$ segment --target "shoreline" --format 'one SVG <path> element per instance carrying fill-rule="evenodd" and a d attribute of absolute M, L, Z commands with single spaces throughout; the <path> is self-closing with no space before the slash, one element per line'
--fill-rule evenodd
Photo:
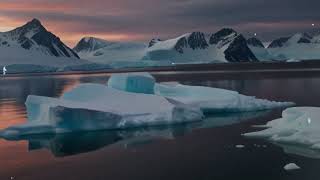
<path fill-rule="evenodd" d="M 133 72 L 148 72 L 158 74 L 171 72 L 173 74 L 205 74 L 215 74 L 219 75 L 224 74 L 254 74 L 258 73 L 267 74 L 274 73 L 272 74 L 291 73 L 305 73 L 303 72 L 320 73 L 320 60 L 307 60 L 309 61 L 293 62 L 254 62 L 232 63 L 206 64 L 178 64 L 171 66 L 147 67 L 130 68 L 114 69 L 109 69 L 98 71 L 78 71 L 56 72 L 23 73 L 9 74 L 7 73 L 4 77 L 3 74 L 0 78 L 20 77 L 37 76 L 53 76 L 76 75 L 81 75 L 104 74 L 120 73 Z"/>

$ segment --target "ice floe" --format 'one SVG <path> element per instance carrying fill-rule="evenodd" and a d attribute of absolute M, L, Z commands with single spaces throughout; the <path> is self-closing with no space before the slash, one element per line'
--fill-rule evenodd
<path fill-rule="evenodd" d="M 283 147 L 286 152 L 303 156 L 319 158 L 320 156 L 320 108 L 316 107 L 293 107 L 285 110 L 282 114 L 282 118 L 274 120 L 266 124 L 267 129 L 260 131 L 243 134 L 247 137 L 260 138 L 264 138 L 269 140 Z"/>

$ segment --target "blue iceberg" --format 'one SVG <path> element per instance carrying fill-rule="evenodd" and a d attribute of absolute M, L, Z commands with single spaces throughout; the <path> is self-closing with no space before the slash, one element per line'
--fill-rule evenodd
<path fill-rule="evenodd" d="M 156 82 L 153 76 L 152 76 L 148 73 L 131 73 L 129 74 L 125 73 L 121 73 L 119 74 L 115 74 L 110 77 L 108 81 L 108 86 L 119 90 L 136 93 L 153 94 L 154 94 L 154 87 Z"/>
<path fill-rule="evenodd" d="M 21 125 L 10 127 L 0 132 L 0 136 L 4 137 L 8 137 L 35 134 L 52 133 L 61 133 L 77 131 L 85 131 L 132 128 L 144 126 L 154 126 L 198 121 L 202 119 L 203 115 L 200 109 L 172 100 L 160 96 L 147 94 L 140 94 L 121 91 L 98 84 L 82 84 L 69 92 L 65 93 L 62 97 L 58 98 L 43 97 L 30 95 L 27 99 L 26 104 L 28 119 L 27 123 Z"/>

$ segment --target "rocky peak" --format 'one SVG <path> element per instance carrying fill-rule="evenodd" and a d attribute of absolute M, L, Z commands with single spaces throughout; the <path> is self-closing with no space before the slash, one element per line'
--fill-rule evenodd
<path fill-rule="evenodd" d="M 286 42 L 291 38 L 289 37 L 281 37 L 283 38 L 279 38 L 271 42 L 271 44 L 267 47 L 270 48 L 274 48 L 283 47 Z"/>
<path fill-rule="evenodd" d="M 223 29 L 213 34 L 210 38 L 209 43 L 212 44 L 217 44 L 222 41 L 229 41 L 230 38 L 233 38 L 237 36 L 239 34 L 236 31 L 230 28 L 223 28 Z"/>
<path fill-rule="evenodd" d="M 73 50 L 77 52 L 84 51 L 94 51 L 102 48 L 107 46 L 112 42 L 108 42 L 105 40 L 93 37 L 84 37 L 86 38 L 82 38 L 78 43 L 73 49 Z"/>
<path fill-rule="evenodd" d="M 247 39 L 247 44 L 251 46 L 256 47 L 265 48 L 262 42 L 258 39 L 256 37 L 252 37 L 252 38 Z"/>
<path fill-rule="evenodd" d="M 161 39 L 157 38 L 155 38 L 151 40 L 148 45 L 149 48 L 153 46 L 155 44 L 161 41 Z"/>
<path fill-rule="evenodd" d="M 205 37 L 205 34 L 201 32 L 193 32 L 193 34 L 192 32 L 188 38 L 188 43 L 190 47 L 190 48 L 195 49 L 204 49 L 208 47 L 208 44 Z"/>

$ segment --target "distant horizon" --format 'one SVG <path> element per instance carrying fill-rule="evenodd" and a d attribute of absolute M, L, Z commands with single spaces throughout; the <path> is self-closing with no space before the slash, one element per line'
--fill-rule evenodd
<path fill-rule="evenodd" d="M 264 42 L 269 42 L 279 37 L 291 35 L 300 32 L 320 32 L 320 13 L 315 13 L 320 5 L 320 2 L 313 0 L 307 3 L 296 0 L 284 0 L 280 2 L 273 0 L 266 2 L 259 0 L 252 1 L 248 0 L 164 0 L 160 1 L 155 0 L 135 0 L 137 1 L 123 0 L 114 1 L 112 0 L 91 0 L 90 2 L 82 0 L 70 0 L 66 2 L 61 0 L 50 1 L 48 0 L 31 0 L 27 2 L 22 0 L 4 0 L 0 2 L 0 32 L 9 31 L 24 24 L 34 18 L 39 19 L 46 28 L 61 38 L 69 47 L 74 47 L 78 41 L 84 37 L 95 37 L 111 41 L 124 41 L 143 42 L 147 43 L 153 38 L 170 39 L 186 33 L 197 31 L 209 33 L 213 33 L 223 28 L 232 28 L 246 36 L 250 37 L 257 33 L 257 37 Z"/>

